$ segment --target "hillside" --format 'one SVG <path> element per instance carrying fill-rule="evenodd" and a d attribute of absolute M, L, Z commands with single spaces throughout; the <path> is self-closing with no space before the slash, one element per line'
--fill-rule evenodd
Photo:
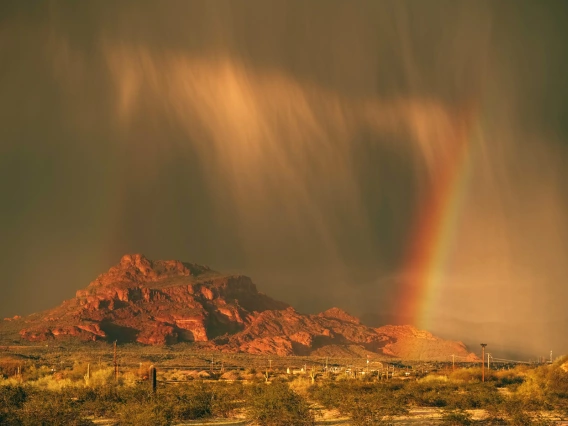
<path fill-rule="evenodd" d="M 174 344 L 180 342 L 200 342 L 200 347 L 222 351 L 258 354 L 342 356 L 366 356 L 371 354 L 404 359 L 448 359 L 452 354 L 462 357 L 475 358 L 462 343 L 442 339 L 410 326 L 388 326 L 377 328 L 368 327 L 341 309 L 333 308 L 316 315 L 302 315 L 285 303 L 277 301 L 258 291 L 254 283 L 248 277 L 240 275 L 223 275 L 205 266 L 177 261 L 152 261 L 139 254 L 123 256 L 120 263 L 95 279 L 86 289 L 77 291 L 76 297 L 51 310 L 24 318 L 6 319 L 0 331 L 20 327 L 19 336 L 25 341 L 37 342 L 68 339 L 113 341 L 151 345 Z"/>

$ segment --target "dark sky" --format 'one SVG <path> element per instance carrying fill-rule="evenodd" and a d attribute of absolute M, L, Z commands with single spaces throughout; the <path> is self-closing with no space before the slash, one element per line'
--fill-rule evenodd
<path fill-rule="evenodd" d="M 125 1 L 41 2 L 4 1 L 0 3 L 0 317 L 27 314 L 55 306 L 121 259 L 122 254 L 140 252 L 152 259 L 181 259 L 251 276 L 261 290 L 308 313 L 339 306 L 375 324 L 411 321 L 400 317 L 401 291 L 420 217 L 428 209 L 429 195 L 455 161 L 456 131 L 467 121 L 468 158 L 455 183 L 461 204 L 439 238 L 448 253 L 431 274 L 437 276 L 436 298 L 427 306 L 424 323 L 434 332 L 473 343 L 482 338 L 507 351 L 518 351 L 528 332 L 536 336 L 529 350 L 538 355 L 567 350 L 568 261 L 568 7 L 565 1 L 238 1 Z"/>

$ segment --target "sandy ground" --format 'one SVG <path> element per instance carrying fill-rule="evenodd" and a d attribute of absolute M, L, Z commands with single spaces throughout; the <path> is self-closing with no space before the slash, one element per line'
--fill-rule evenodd
<path fill-rule="evenodd" d="M 421 425 L 426 426 L 441 425 L 442 410 L 434 408 L 418 408 L 410 410 L 409 415 L 393 417 L 388 423 L 394 426 L 414 426 Z M 316 425 L 329 426 L 339 425 L 346 426 L 353 425 L 348 417 L 344 416 L 337 410 L 326 410 L 315 406 L 317 414 L 316 417 Z M 176 425 L 178 426 L 240 426 L 249 424 L 248 420 L 241 417 L 232 419 L 215 419 L 204 421 L 190 421 Z M 484 418 L 485 414 L 484 410 L 466 410 L 471 414 L 474 419 L 479 420 Z M 93 423 L 103 426 L 110 426 L 116 424 L 114 420 L 110 419 L 97 419 Z M 557 417 L 548 415 L 549 418 L 556 421 L 556 425 L 568 426 L 568 421 L 562 421 Z"/>

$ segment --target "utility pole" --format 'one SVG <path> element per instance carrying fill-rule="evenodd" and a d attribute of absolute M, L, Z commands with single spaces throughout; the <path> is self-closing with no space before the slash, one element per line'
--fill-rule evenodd
<path fill-rule="evenodd" d="M 155 394 L 157 389 L 157 373 L 156 369 L 154 365 L 153 364 L 150 368 L 149 372 L 152 392 Z"/>
<path fill-rule="evenodd" d="M 455 371 L 455 356 L 456 355 L 452 354 L 452 371 Z"/>
<path fill-rule="evenodd" d="M 272 370 L 272 366 L 271 368 L 272 361 L 273 360 L 269 359 L 269 368 L 271 372 Z"/>
<path fill-rule="evenodd" d="M 114 369 L 115 381 L 118 381 L 118 372 L 117 353 L 117 342 L 115 339 L 113 347 L 113 357 Z"/>
<path fill-rule="evenodd" d="M 485 347 L 488 345 L 484 343 L 481 343 L 482 351 L 482 358 L 481 356 L 482 364 L 482 382 L 486 381 L 485 380 L 485 358 Z"/>
<path fill-rule="evenodd" d="M 553 359 L 552 350 L 550 352 L 550 363 L 552 364 L 553 363 Z"/>

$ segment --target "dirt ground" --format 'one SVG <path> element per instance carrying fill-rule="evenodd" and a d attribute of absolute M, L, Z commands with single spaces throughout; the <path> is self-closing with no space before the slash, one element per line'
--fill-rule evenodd
<path fill-rule="evenodd" d="M 411 409 L 407 415 L 394 417 L 387 424 L 397 426 L 429 426 L 440 425 L 442 417 L 443 411 L 437 408 L 421 407 Z M 316 425 L 327 426 L 333 426 L 337 425 L 348 426 L 352 425 L 350 418 L 341 414 L 338 410 L 332 410 L 326 409 L 314 402 L 312 408 L 314 409 L 316 417 Z M 250 424 L 244 412 L 240 412 L 233 419 L 215 419 L 188 421 L 175 426 L 242 426 Z M 556 422 L 555 425 L 562 426 L 568 426 L 568 420 L 560 420 L 560 417 L 549 413 L 541 413 L 547 418 Z M 465 410 L 471 414 L 474 420 L 481 420 L 486 416 L 486 412 L 480 408 L 476 410 Z M 101 426 L 115 426 L 116 422 L 111 419 L 95 419 L 94 423 Z"/>
<path fill-rule="evenodd" d="M 417 408 L 410 411 L 408 415 L 395 417 L 388 423 L 397 426 L 415 426 L 420 425 L 427 426 L 440 425 L 442 416 L 442 411 L 435 408 Z M 338 410 L 316 409 L 319 414 L 316 417 L 316 425 L 329 426 L 339 425 L 346 426 L 352 425 L 349 418 L 341 415 Z M 237 418 L 233 419 L 225 419 L 202 421 L 196 421 L 180 424 L 177 426 L 236 426 L 247 425 L 248 421 L 242 418 Z M 484 410 L 468 410 L 474 419 L 479 420 L 484 418 L 485 414 Z M 563 421 L 553 417 L 550 420 L 556 420 L 556 425 L 568 426 L 568 421 Z M 113 423 L 97 423 L 108 425 Z"/>

